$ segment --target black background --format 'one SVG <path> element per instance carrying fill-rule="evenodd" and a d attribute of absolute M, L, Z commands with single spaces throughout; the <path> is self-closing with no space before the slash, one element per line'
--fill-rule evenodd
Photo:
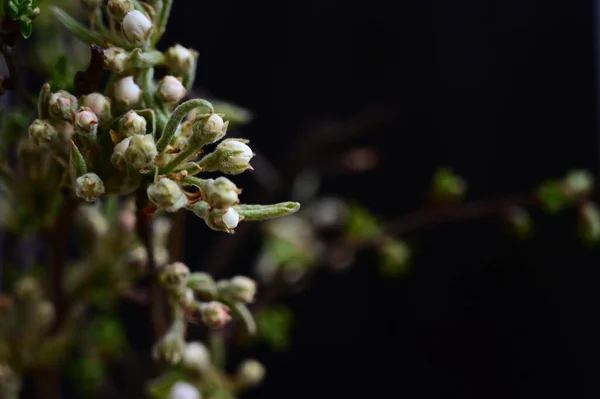
<path fill-rule="evenodd" d="M 326 180 L 323 191 L 340 193 L 370 206 L 381 218 L 395 219 L 423 202 L 432 171 L 447 164 L 469 180 L 469 199 L 483 199 L 529 189 L 547 177 L 559 176 L 574 166 L 596 170 L 597 141 L 594 60 L 594 22 L 592 1 L 478 0 L 452 1 L 269 1 L 255 2 L 223 0 L 216 2 L 176 1 L 164 46 L 177 42 L 200 50 L 198 84 L 216 96 L 251 108 L 257 117 L 241 134 L 277 165 L 285 159 L 291 140 L 322 121 L 348 118 L 373 105 L 393 106 L 394 118 L 362 141 L 380 148 L 384 160 L 378 169 L 363 175 Z M 250 353 L 265 361 L 269 374 L 264 386 L 246 396 L 268 398 L 344 397 L 531 398 L 552 394 L 571 397 L 597 397 L 597 346 L 598 263 L 597 250 L 584 250 L 575 236 L 574 213 L 552 219 L 536 213 L 538 236 L 527 244 L 508 238 L 494 219 L 445 225 L 409 236 L 419 245 L 412 275 L 402 280 L 384 280 L 378 277 L 373 257 L 365 253 L 347 275 L 319 274 L 308 291 L 287 301 L 297 313 L 292 348 L 285 356 L 262 350 Z M 200 236 L 193 225 L 188 237 L 187 258 L 195 256 L 191 248 Z M 240 254 L 239 271 L 247 271 L 246 254 Z"/>

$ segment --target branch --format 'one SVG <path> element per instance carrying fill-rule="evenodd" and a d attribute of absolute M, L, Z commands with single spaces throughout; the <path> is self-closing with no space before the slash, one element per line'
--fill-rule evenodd
<path fill-rule="evenodd" d="M 16 64 L 14 53 L 16 42 L 20 34 L 20 29 L 18 23 L 7 18 L 0 17 L 0 54 L 2 54 L 8 69 L 9 76 L 0 76 L 0 96 L 7 90 L 13 90 L 18 92 L 18 96 L 20 100 L 24 100 L 26 94 L 20 80 L 20 76 Z"/>

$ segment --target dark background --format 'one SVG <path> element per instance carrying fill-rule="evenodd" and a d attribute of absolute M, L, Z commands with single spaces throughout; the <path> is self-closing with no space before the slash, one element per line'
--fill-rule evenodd
<path fill-rule="evenodd" d="M 289 143 L 323 121 L 349 119 L 369 107 L 382 105 L 393 108 L 393 118 L 361 139 L 363 144 L 376 145 L 383 157 L 379 168 L 366 174 L 326 179 L 322 191 L 342 194 L 366 204 L 384 219 L 394 219 L 423 203 L 433 170 L 447 164 L 469 180 L 469 199 L 483 199 L 529 189 L 547 177 L 557 177 L 574 167 L 596 170 L 597 139 L 594 58 L 594 11 L 592 1 L 478 0 L 452 1 L 271 1 L 255 2 L 223 0 L 216 2 L 176 1 L 165 45 L 177 42 L 199 49 L 201 61 L 197 83 L 213 95 L 251 108 L 257 116 L 242 132 L 264 156 L 278 166 L 295 150 Z M 508 237 L 494 219 L 444 225 L 409 236 L 419 245 L 411 276 L 396 281 L 379 278 L 372 254 L 364 254 L 346 275 L 319 274 L 308 291 L 287 301 L 297 313 L 292 349 L 284 356 L 264 350 L 251 353 L 267 363 L 268 377 L 263 387 L 247 395 L 255 398 L 362 397 L 531 398 L 551 394 L 578 398 L 597 397 L 598 318 L 598 250 L 584 250 L 575 236 L 574 214 L 551 218 L 535 212 L 538 235 L 526 244 Z M 250 266 L 245 253 L 238 256 L 241 272 Z M 188 252 L 198 235 L 189 233 Z"/>

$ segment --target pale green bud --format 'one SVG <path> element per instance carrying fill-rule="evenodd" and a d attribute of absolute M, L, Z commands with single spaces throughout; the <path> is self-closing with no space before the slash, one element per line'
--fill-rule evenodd
<path fill-rule="evenodd" d="M 165 63 L 170 73 L 175 76 L 182 77 L 193 72 L 195 65 L 197 54 L 194 50 L 188 49 L 178 44 L 169 48 L 165 54 Z"/>
<path fill-rule="evenodd" d="M 77 99 L 72 95 L 66 91 L 61 90 L 56 93 L 54 93 L 50 96 L 49 105 L 49 109 L 48 109 L 50 117 L 54 119 L 70 121 L 72 120 L 72 116 L 77 108 Z"/>
<path fill-rule="evenodd" d="M 162 359 L 172 364 L 176 364 L 181 361 L 185 345 L 185 341 L 182 332 L 176 329 L 171 328 L 155 345 L 153 349 L 153 357 L 156 359 Z"/>
<path fill-rule="evenodd" d="M 127 13 L 134 10 L 134 6 L 132 0 L 109 0 L 107 6 L 107 10 L 109 14 L 115 18 L 120 21 L 124 18 Z"/>
<path fill-rule="evenodd" d="M 110 47 L 104 50 L 104 65 L 105 69 L 118 73 L 121 73 L 128 67 L 130 59 L 130 53 L 123 49 L 118 47 Z"/>
<path fill-rule="evenodd" d="M 230 308 L 224 304 L 220 302 L 214 301 L 209 302 L 200 304 L 200 311 L 202 320 L 208 327 L 213 328 L 221 328 L 231 320 L 231 316 L 229 314 Z"/>
<path fill-rule="evenodd" d="M 239 174 L 247 170 L 252 168 L 249 163 L 254 155 L 249 146 L 245 144 L 245 140 L 233 139 L 226 139 L 217 146 L 213 153 L 209 154 L 202 159 L 199 164 L 204 170 L 209 172 L 214 171 L 221 171 L 228 174 Z"/>
<path fill-rule="evenodd" d="M 147 122 L 145 118 L 141 116 L 137 113 L 132 110 L 126 113 L 120 120 L 118 126 L 119 133 L 124 136 L 127 137 L 135 135 L 142 135 L 146 134 Z"/>
<path fill-rule="evenodd" d="M 76 133 L 86 137 L 92 138 L 96 137 L 99 120 L 95 113 L 88 107 L 81 107 L 75 115 L 74 123 L 75 131 Z"/>
<path fill-rule="evenodd" d="M 219 177 L 216 179 L 208 179 L 205 188 L 205 194 L 207 202 L 213 207 L 222 209 L 230 207 L 239 203 L 238 195 L 240 194 L 242 190 L 238 188 L 233 182 L 225 177 Z"/>
<path fill-rule="evenodd" d="M 112 116 L 111 111 L 111 100 L 100 93 L 95 92 L 81 97 L 80 100 L 81 106 L 87 107 L 91 109 L 98 118 L 101 123 L 110 120 Z"/>
<path fill-rule="evenodd" d="M 128 137 L 116 144 L 113 150 L 111 157 L 111 161 L 114 166 L 120 170 L 125 170 L 126 166 L 126 162 L 124 156 L 125 152 L 129 146 L 129 145 L 133 137 Z"/>
<path fill-rule="evenodd" d="M 124 153 L 124 157 L 127 163 L 136 169 L 143 169 L 152 164 L 158 153 L 154 139 L 152 135 L 149 134 L 145 135 L 135 135 L 131 137 L 131 140 L 127 148 Z"/>
<path fill-rule="evenodd" d="M 75 186 L 74 188 L 76 196 L 89 202 L 92 202 L 99 198 L 105 191 L 104 183 L 97 174 L 93 173 L 87 173 L 75 179 Z"/>
<path fill-rule="evenodd" d="M 174 262 L 164 266 L 160 273 L 160 280 L 165 284 L 171 287 L 181 287 L 185 285 L 190 274 L 189 268 L 185 264 L 181 262 Z"/>
<path fill-rule="evenodd" d="M 244 276 L 235 276 L 233 279 L 220 281 L 217 286 L 219 293 L 235 301 L 242 302 L 247 304 L 253 302 L 257 289 L 256 281 Z"/>
<path fill-rule="evenodd" d="M 58 134 L 57 130 L 48 122 L 40 119 L 36 119 L 29 127 L 29 135 L 32 140 L 39 146 L 45 146 L 49 145 L 57 138 Z"/>
<path fill-rule="evenodd" d="M 150 185 L 147 190 L 147 194 L 150 200 L 160 208 L 162 208 L 170 212 L 174 212 L 186 206 L 188 202 L 187 198 L 179 185 L 173 180 L 166 178 L 160 178 L 157 182 Z"/>
<path fill-rule="evenodd" d="M 186 89 L 185 88 L 179 79 L 173 76 L 167 75 L 159 82 L 157 93 L 157 97 L 163 102 L 167 104 L 175 104 L 185 97 L 186 93 Z"/>
<path fill-rule="evenodd" d="M 35 309 L 35 317 L 37 326 L 43 330 L 49 327 L 54 322 L 56 314 L 55 309 L 51 301 L 44 300 L 37 303 Z"/>
<path fill-rule="evenodd" d="M 122 28 L 125 38 L 131 43 L 135 45 L 141 45 L 151 37 L 153 30 L 153 25 L 149 18 L 141 12 L 137 10 L 134 10 L 127 12 L 122 22 Z"/>
<path fill-rule="evenodd" d="M 242 362 L 238 367 L 236 375 L 237 381 L 240 386 L 245 387 L 254 387 L 260 384 L 263 380 L 265 376 L 266 372 L 265 368 L 261 363 L 256 360 L 252 359 L 247 359 Z"/>
<path fill-rule="evenodd" d="M 195 272 L 190 274 L 189 278 L 187 280 L 187 286 L 197 293 L 202 297 L 211 299 L 216 297 L 218 294 L 216 285 L 212 277 L 208 273 L 202 272 Z"/>
<path fill-rule="evenodd" d="M 594 187 L 594 181 L 593 177 L 589 171 L 585 170 L 575 170 L 570 172 L 569 172 L 563 181 L 562 186 L 564 191 L 566 195 L 572 199 L 580 197 L 584 197 L 590 194 Z"/>
<path fill-rule="evenodd" d="M 224 122 L 221 116 L 217 114 L 213 114 L 209 117 L 197 117 L 192 123 L 192 129 L 194 140 L 200 142 L 202 146 L 205 145 L 215 143 L 225 136 L 229 122 Z"/>
<path fill-rule="evenodd" d="M 202 399 L 202 396 L 199 390 L 193 385 L 183 381 L 177 381 L 170 389 L 168 399 Z"/>
<path fill-rule="evenodd" d="M 182 360 L 182 365 L 191 372 L 200 373 L 204 373 L 210 370 L 211 366 L 211 356 L 207 347 L 202 342 L 189 342 L 185 347 Z"/>
<path fill-rule="evenodd" d="M 118 101 L 124 104 L 129 107 L 133 106 L 139 103 L 141 99 L 142 95 L 142 91 L 140 87 L 136 84 L 132 76 L 128 76 L 121 79 L 115 83 L 114 90 L 114 98 Z"/>
<path fill-rule="evenodd" d="M 38 280 L 31 276 L 24 276 L 18 280 L 15 284 L 14 292 L 16 297 L 21 300 L 28 301 L 33 301 L 42 298 L 42 288 Z"/>

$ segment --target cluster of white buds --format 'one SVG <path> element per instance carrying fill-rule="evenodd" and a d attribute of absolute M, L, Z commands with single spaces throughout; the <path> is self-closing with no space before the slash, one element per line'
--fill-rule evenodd
<path fill-rule="evenodd" d="M 195 71 L 195 65 L 198 53 L 193 50 L 186 48 L 178 44 L 167 50 L 165 54 L 165 62 L 171 74 L 178 77 L 183 77 Z"/>
<path fill-rule="evenodd" d="M 61 120 L 72 121 L 73 117 L 72 116 L 73 113 L 77 108 L 78 103 L 76 98 L 72 95 L 66 91 L 61 90 L 56 93 L 52 94 L 49 100 L 49 114 L 52 119 Z"/>
<path fill-rule="evenodd" d="M 128 146 L 124 152 L 123 156 L 126 162 L 134 168 L 139 170 L 148 167 L 155 159 L 158 153 L 154 139 L 151 134 L 145 134 L 143 135 L 137 134 L 132 136 Z"/>

